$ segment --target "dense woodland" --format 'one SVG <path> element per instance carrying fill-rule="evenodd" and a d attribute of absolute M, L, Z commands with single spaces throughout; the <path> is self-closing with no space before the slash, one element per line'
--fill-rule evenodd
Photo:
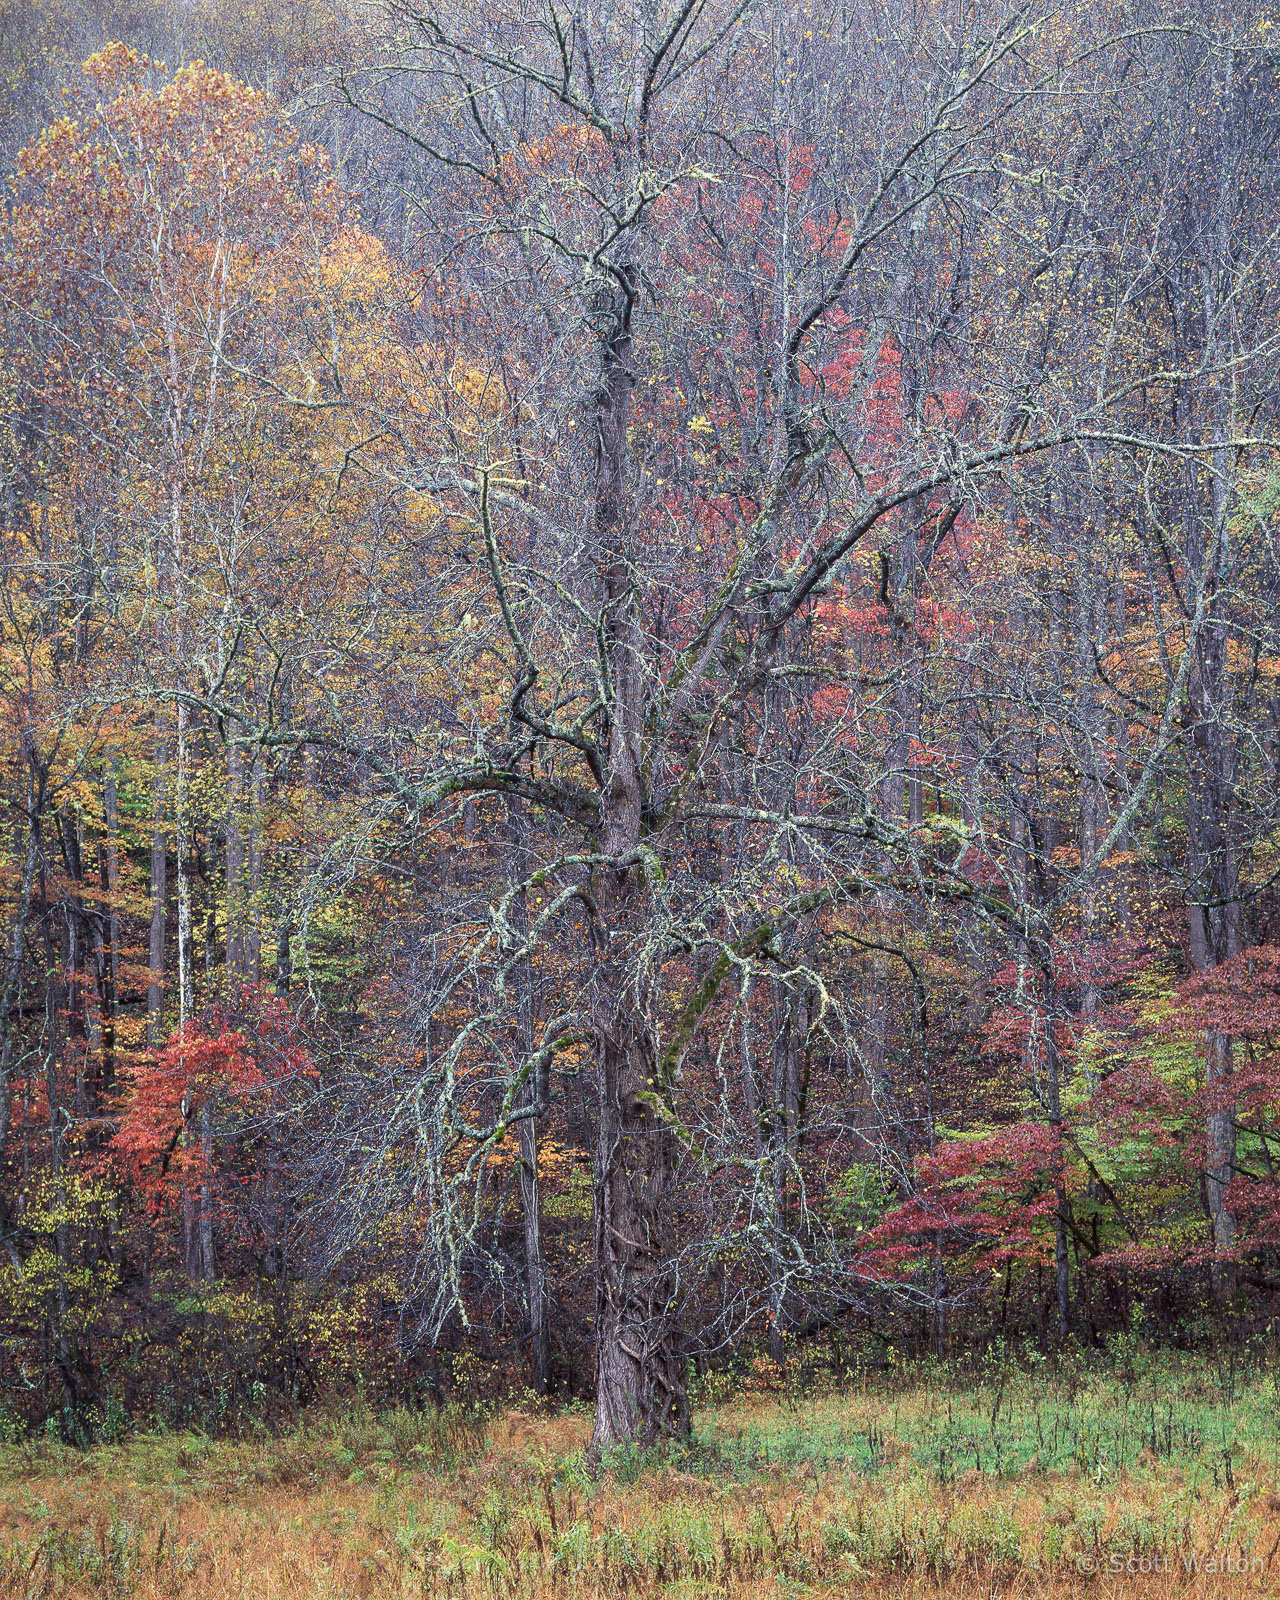
<path fill-rule="evenodd" d="M 354 1390 L 406 1404 L 525 1390 L 595 1398 L 595 1450 L 688 1430 L 691 1384 L 720 1369 L 776 1376 L 849 1351 L 1091 1347 L 1119 1335 L 1188 1345 L 1264 1332 L 1280 1307 L 1280 25 L 1258 4 L 1125 0 L 1040 7 L 985 0 L 431 0 L 3 3 L 0 260 L 0 1429 L 89 1441 L 140 1420 L 218 1428 Z"/>

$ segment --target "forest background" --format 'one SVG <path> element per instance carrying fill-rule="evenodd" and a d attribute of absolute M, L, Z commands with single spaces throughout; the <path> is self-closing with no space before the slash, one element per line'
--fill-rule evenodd
<path fill-rule="evenodd" d="M 1116 1336 L 1198 1347 L 1268 1333 L 1280 1291 L 1280 626 L 1278 33 L 1266 8 L 1158 1 L 1042 8 L 933 0 L 587 3 L 29 5 L 3 5 L 0 437 L 0 1428 L 84 1443 L 145 1423 L 227 1429 L 341 1393 L 411 1404 L 530 1390 L 595 1400 L 594 1452 L 688 1432 L 691 1383 L 729 1370 L 764 1382 L 873 1353 L 1094 1346 Z"/>

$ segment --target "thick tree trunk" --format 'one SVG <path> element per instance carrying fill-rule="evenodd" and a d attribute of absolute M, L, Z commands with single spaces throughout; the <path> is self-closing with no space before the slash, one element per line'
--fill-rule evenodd
<path fill-rule="evenodd" d="M 594 1183 L 596 1277 L 597 1403 L 591 1450 L 594 1459 L 622 1442 L 650 1443 L 664 1435 L 686 1435 L 689 1427 L 686 1366 L 678 1320 L 679 1281 L 671 1256 L 670 1198 L 677 1151 L 669 1114 L 671 1088 L 660 1072 L 641 943 L 646 892 L 638 854 L 643 824 L 644 633 L 635 583 L 628 487 L 628 425 L 634 379 L 631 317 L 639 276 L 633 268 L 619 267 L 613 288 L 602 290 L 595 308 L 600 337 L 601 372 L 592 407 L 595 436 L 595 551 L 612 688 L 601 848 L 617 865 L 604 868 L 597 888 L 602 952 L 596 973 L 599 1118 Z"/>
<path fill-rule="evenodd" d="M 597 1405 L 591 1447 L 594 1457 L 624 1442 L 652 1443 L 664 1436 L 685 1436 L 689 1428 L 686 1365 L 678 1323 L 680 1281 L 671 1256 L 668 1208 L 675 1167 L 675 1140 L 661 1109 L 664 1102 L 652 1032 L 636 1008 L 626 1001 L 610 1022 L 600 1050 L 600 1119 L 595 1178 Z"/>

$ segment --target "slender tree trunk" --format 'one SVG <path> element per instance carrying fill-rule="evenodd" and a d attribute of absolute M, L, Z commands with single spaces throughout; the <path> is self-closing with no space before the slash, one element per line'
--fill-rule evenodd
<path fill-rule="evenodd" d="M 520 1158 L 520 1172 L 533 1389 L 541 1395 L 550 1394 L 552 1387 L 548 1283 L 542 1248 L 540 1192 L 537 1140 L 537 1118 L 530 1116 L 517 1123 Z M 530 1083 L 530 1103 L 536 1103 L 537 1085 Z"/>
<path fill-rule="evenodd" d="M 98 841 L 100 986 L 101 1037 L 101 1085 L 103 1092 L 111 1091 L 115 1076 L 116 1020 L 119 986 L 120 921 L 118 907 L 119 879 L 119 838 L 115 756 L 109 753 L 105 762 L 103 782 L 104 834 Z"/>
<path fill-rule="evenodd" d="M 282 907 L 279 918 L 275 967 L 275 994 L 282 999 L 287 996 L 290 990 L 292 973 L 292 942 L 293 932 L 291 915 L 287 905 Z"/>
<path fill-rule="evenodd" d="M 263 760 L 260 752 L 255 750 L 249 776 L 249 800 L 246 845 L 246 871 L 248 883 L 248 917 L 244 945 L 244 961 L 246 980 L 255 986 L 261 979 L 263 860 L 261 825 L 264 805 L 265 777 Z"/>
<path fill-rule="evenodd" d="M 95 949 L 99 1020 L 99 1065 L 96 1092 L 99 1099 L 111 1090 L 115 1075 L 115 1027 L 117 962 L 115 939 L 116 918 L 112 910 L 111 870 L 109 862 L 109 847 L 105 839 L 98 842 L 99 914 L 96 926 Z"/>
<path fill-rule="evenodd" d="M 78 820 L 73 813 L 59 812 L 56 818 L 66 879 L 62 902 L 64 949 L 65 1021 L 68 1066 L 73 1074 L 71 1101 L 75 1116 L 82 1119 L 90 1114 L 89 1086 L 87 1008 L 88 951 L 83 937 L 85 926 L 83 866 L 79 846 Z"/>
<path fill-rule="evenodd" d="M 1070 1208 L 1065 1184 L 1063 1136 L 1065 1124 L 1061 1100 L 1061 1064 L 1054 1035 L 1052 971 L 1047 950 L 1041 947 L 1039 961 L 1031 939 L 1019 940 L 1019 989 L 1029 1026 L 1024 1065 L 1036 1093 L 1047 1114 L 1047 1121 L 1056 1138 L 1054 1186 L 1055 1202 L 1055 1291 L 1059 1340 L 1066 1342 L 1071 1333 L 1069 1228 Z M 1012 813 L 1010 830 L 1022 904 L 1029 919 L 1037 905 L 1031 858 L 1032 823 L 1017 807 Z"/>
<path fill-rule="evenodd" d="M 244 901 L 245 896 L 244 793 L 243 750 L 232 742 L 227 746 L 226 889 L 226 966 L 231 985 L 242 983 L 245 978 L 244 944 L 246 923 Z"/>
<path fill-rule="evenodd" d="M 1238 329 L 1236 257 L 1230 226 L 1246 199 L 1238 189 L 1239 125 L 1229 117 L 1219 123 L 1212 226 L 1197 229 L 1188 254 L 1180 310 L 1184 340 L 1207 376 L 1176 391 L 1176 419 L 1181 435 L 1214 445 L 1208 457 L 1184 469 L 1185 568 L 1191 593 L 1201 584 L 1207 601 L 1204 624 L 1194 645 L 1188 709 L 1191 721 L 1187 826 L 1189 935 L 1193 965 L 1201 972 L 1218 965 L 1241 950 L 1240 875 L 1235 843 L 1237 737 L 1228 657 L 1233 559 L 1232 513 L 1239 453 L 1226 444 L 1234 431 L 1238 383 L 1232 366 Z M 1227 1195 L 1236 1169 L 1236 1121 L 1230 1086 L 1234 1068 L 1232 1039 L 1210 1028 L 1205 1038 L 1206 1094 L 1204 1189 L 1215 1253 L 1210 1275 L 1215 1299 L 1226 1303 L 1235 1293 L 1236 1222 Z M 1233 43 L 1225 40 L 1214 67 L 1225 106 L 1234 98 L 1237 64 Z"/>
<path fill-rule="evenodd" d="M 174 841 L 177 884 L 177 937 L 176 960 L 178 982 L 179 1028 L 184 1029 L 190 1021 L 194 1010 L 192 959 L 193 953 L 193 930 L 187 811 L 188 746 L 186 732 L 186 707 L 178 707 L 177 752 L 174 816 Z"/>
<path fill-rule="evenodd" d="M 51 980 L 47 985 L 45 1003 L 45 1089 L 48 1112 L 49 1172 L 63 1215 L 70 1213 L 64 1166 L 65 1138 L 69 1121 L 64 1106 L 59 1068 L 61 1053 L 59 1017 L 70 1019 L 70 951 L 65 949 L 60 963 L 55 948 L 50 949 Z M 54 1228 L 54 1300 L 50 1330 L 54 1364 L 62 1385 L 61 1431 L 64 1442 L 79 1443 L 80 1417 L 84 1398 L 77 1333 L 72 1319 L 68 1276 L 71 1258 L 71 1237 L 69 1225 L 63 1221 Z M 62 931 L 69 938 L 70 918 Z M 52 929 L 46 936 L 53 947 Z"/>
<path fill-rule="evenodd" d="M 1063 1169 L 1065 1151 L 1063 1142 L 1064 1124 L 1061 1101 L 1060 1060 L 1052 1032 L 1052 1016 L 1047 1003 L 1042 1012 L 1045 1027 L 1044 1052 L 1050 1126 L 1057 1136 L 1055 1186 L 1055 1286 L 1058 1316 L 1059 1340 L 1065 1344 L 1071 1333 L 1069 1236 L 1070 1206 Z"/>
<path fill-rule="evenodd" d="M 12 1081 L 18 1031 L 18 1014 L 26 949 L 26 939 L 34 885 L 39 858 L 39 834 L 29 785 L 27 835 L 20 882 L 0 1000 L 0 1026 L 3 1030 L 3 1042 L 0 1046 L 0 1159 L 4 1155 L 11 1123 L 13 1094 Z"/>
<path fill-rule="evenodd" d="M 109 754 L 106 761 L 103 789 L 104 808 L 106 885 L 109 896 L 108 934 L 111 953 L 111 974 L 114 992 L 119 993 L 120 917 L 117 897 L 120 885 L 120 854 L 117 786 L 116 776 L 118 759 L 114 754 Z"/>
<path fill-rule="evenodd" d="M 205 1281 L 212 1280 L 216 1274 L 212 1198 L 210 1184 L 213 1156 L 213 1130 L 211 1110 L 207 1102 L 201 1107 L 200 1124 L 201 1165 L 199 1244 L 200 1248 L 200 1278 Z"/>
<path fill-rule="evenodd" d="M 261 753 L 255 752 L 246 771 L 243 750 L 232 743 L 227 752 L 228 782 L 226 869 L 227 923 L 227 969 L 234 983 L 257 983 L 261 974 L 262 852 L 260 826 L 264 795 L 264 773 Z M 275 978 L 278 988 L 280 975 L 278 945 Z"/>
<path fill-rule="evenodd" d="M 162 1043 L 164 1026 L 164 983 L 166 927 L 168 838 L 165 823 L 165 769 L 167 753 L 164 744 L 158 744 L 155 751 L 155 775 L 153 783 L 153 816 L 150 873 L 151 912 L 149 942 L 148 1018 L 147 1033 L 148 1044 L 155 1049 Z"/>
<path fill-rule="evenodd" d="M 1234 763 L 1230 732 L 1231 692 L 1228 670 L 1228 629 L 1225 613 L 1230 566 L 1229 500 L 1232 469 L 1231 452 L 1216 448 L 1211 458 L 1209 524 L 1214 536 L 1207 550 L 1194 500 L 1188 494 L 1187 511 L 1188 572 L 1198 574 L 1210 593 L 1209 614 L 1196 645 L 1189 700 L 1191 727 L 1188 803 L 1189 935 L 1192 963 L 1197 971 L 1207 971 L 1238 953 L 1242 945 L 1238 864 L 1232 834 L 1234 799 Z M 1214 1298 L 1225 1304 L 1235 1293 L 1235 1272 L 1230 1260 L 1236 1241 L 1236 1222 L 1227 1198 L 1236 1167 L 1236 1121 L 1229 1088 L 1235 1065 L 1232 1039 L 1212 1028 L 1205 1035 L 1206 1096 L 1204 1189 L 1213 1242 L 1218 1257 L 1210 1267 Z M 1225 387 L 1219 379 L 1218 414 L 1213 420 L 1220 438 L 1230 430 Z"/>
<path fill-rule="evenodd" d="M 517 1120 L 517 1133 L 533 1390 L 542 1395 L 550 1394 L 552 1386 L 548 1284 L 542 1245 L 542 1224 L 538 1155 L 538 1115 L 530 1115 Z M 514 975 L 521 986 L 516 1046 L 526 1061 L 534 1048 L 534 1001 L 532 964 L 527 954 Z M 513 799 L 506 808 L 507 833 L 511 846 L 515 876 L 522 882 L 528 877 L 530 862 L 525 840 L 526 819 L 522 803 Z M 511 918 L 517 933 L 522 936 L 528 933 L 528 905 L 523 889 L 512 903 Z M 525 1098 L 525 1109 L 536 1109 L 545 1099 L 546 1086 L 537 1071 L 530 1076 Z"/>
<path fill-rule="evenodd" d="M 193 938 L 192 898 L 187 808 L 187 776 L 188 748 L 185 706 L 179 705 L 177 723 L 177 765 L 175 786 L 174 831 L 178 918 L 176 959 L 179 997 L 178 1029 L 183 1036 L 194 1012 Z M 197 1127 L 192 1131 L 190 1114 L 186 1118 L 183 1141 L 188 1148 L 197 1141 L 200 1153 L 200 1179 L 195 1182 L 189 1174 L 184 1180 L 184 1243 L 188 1278 L 193 1282 L 209 1281 L 213 1274 L 212 1219 L 208 1174 L 212 1151 L 212 1128 L 208 1104 L 203 1104 L 196 1117 Z"/>
<path fill-rule="evenodd" d="M 775 1012 L 778 1016 L 773 1049 L 773 1077 L 771 1202 L 773 1241 L 770 1252 L 770 1355 L 782 1367 L 787 1362 L 786 1333 L 792 1319 L 788 1304 L 787 1242 L 792 1238 L 793 1219 L 792 1180 L 803 1114 L 801 1070 L 801 1058 L 809 1025 L 809 996 L 792 990 L 775 994 Z"/>

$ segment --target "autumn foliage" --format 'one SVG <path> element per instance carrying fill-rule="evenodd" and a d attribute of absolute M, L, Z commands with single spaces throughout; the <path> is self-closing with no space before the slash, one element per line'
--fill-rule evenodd
<path fill-rule="evenodd" d="M 1267 149 L 1217 153 L 1244 176 L 1212 192 L 1202 147 L 1271 114 L 1274 46 L 1249 33 L 1238 77 L 1179 33 L 1107 33 L 1105 16 L 970 29 L 948 94 L 887 26 L 855 48 L 806 6 L 791 77 L 762 31 L 674 32 L 670 65 L 642 28 L 608 51 L 658 50 L 627 96 L 567 47 L 559 66 L 514 12 L 477 21 L 465 5 L 372 42 L 335 12 L 190 18 L 242 75 L 106 41 L 65 86 L 64 109 L 14 158 L 0 231 L 0 455 L 0 1426 L 89 1438 L 112 1411 L 216 1427 L 349 1388 L 416 1401 L 522 1385 L 598 1396 L 596 1449 L 688 1429 L 688 1365 L 771 1363 L 869 1326 L 936 1353 L 997 1338 L 1096 1344 L 1123 1330 L 1188 1339 L 1271 1318 L 1280 1280 L 1280 940 L 1276 831 L 1279 578 L 1270 227 L 1280 199 Z"/>

